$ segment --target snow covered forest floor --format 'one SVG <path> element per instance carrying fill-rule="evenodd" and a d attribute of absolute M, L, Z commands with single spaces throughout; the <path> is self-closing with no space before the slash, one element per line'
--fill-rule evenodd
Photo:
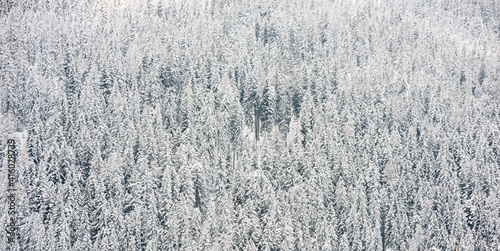
<path fill-rule="evenodd" d="M 0 249 L 11 250 L 447 250 L 500 250 L 500 0 L 323 1 L 301 0 L 208 0 L 192 1 L 170 0 L 78 0 L 16 1 L 0 1 L 0 134 L 1 138 L 0 201 Z M 15 243 L 9 243 L 5 233 L 10 216 L 7 212 L 7 139 L 14 138 L 18 143 L 16 197 L 17 227 Z"/>

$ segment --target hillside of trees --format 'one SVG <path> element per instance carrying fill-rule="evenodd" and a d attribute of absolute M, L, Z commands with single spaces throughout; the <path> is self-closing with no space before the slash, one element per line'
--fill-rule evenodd
<path fill-rule="evenodd" d="M 0 1 L 0 227 L 0 250 L 418 250 L 500 250 L 500 0 L 352 0 L 198 0 L 79 0 L 15 1 Z M 19 146 L 17 161 L 17 239 L 13 245 L 7 239 L 7 139 L 14 138 Z"/>

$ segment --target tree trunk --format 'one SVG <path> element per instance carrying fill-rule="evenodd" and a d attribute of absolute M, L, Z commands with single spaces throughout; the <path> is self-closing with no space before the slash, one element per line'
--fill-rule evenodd
<path fill-rule="evenodd" d="M 254 108 L 254 116 L 255 132 L 255 136 L 257 142 L 259 139 L 259 118 L 258 114 L 257 105 L 255 105 Z"/>

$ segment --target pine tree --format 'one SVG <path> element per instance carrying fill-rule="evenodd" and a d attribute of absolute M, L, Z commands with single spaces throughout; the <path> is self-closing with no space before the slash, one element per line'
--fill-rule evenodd
<path fill-rule="evenodd" d="M 260 120 L 261 120 L 262 130 L 266 131 L 270 131 L 275 123 L 276 119 L 275 120 L 276 113 L 275 108 L 276 110 L 276 95 L 273 84 L 272 86 L 267 80 L 266 84 L 263 90 L 262 99 L 259 110 Z"/>

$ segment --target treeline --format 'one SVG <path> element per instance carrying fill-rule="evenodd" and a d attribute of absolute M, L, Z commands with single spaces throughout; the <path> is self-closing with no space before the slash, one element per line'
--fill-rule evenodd
<path fill-rule="evenodd" d="M 31 1 L 5 1 L 0 4 L 0 104 L 3 134 L 23 130 L 29 135 L 18 157 L 19 230 L 16 245 L 8 244 L 6 234 L 0 235 L 0 246 L 10 250 L 430 250 L 497 250 L 500 244 L 500 118 L 500 3 L 492 0 L 476 1 L 313 1 L 302 0 L 282 1 L 159 1 L 77 1 L 53 0 L 35 3 Z M 1 226 L 7 225 L 6 198 L 1 196 Z M 6 160 L 2 160 L 1 179 L 7 178 Z M 1 182 L 3 195 L 7 182 Z"/>

